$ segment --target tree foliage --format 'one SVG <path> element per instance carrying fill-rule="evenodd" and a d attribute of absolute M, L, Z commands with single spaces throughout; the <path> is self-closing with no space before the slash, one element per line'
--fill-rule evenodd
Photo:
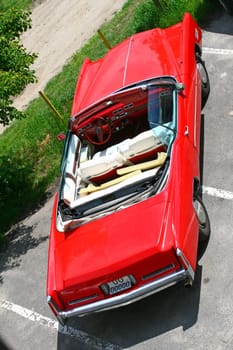
<path fill-rule="evenodd" d="M 21 43 L 20 40 L 20 35 L 31 27 L 31 23 L 30 12 L 19 9 L 11 8 L 10 9 L 2 12 L 0 12 L 0 123 L 6 125 L 14 119 L 18 119 L 22 117 L 23 113 L 19 111 L 12 105 L 14 97 L 18 95 L 28 84 L 36 81 L 35 72 L 30 67 L 37 56 L 33 53 L 28 53 Z"/>

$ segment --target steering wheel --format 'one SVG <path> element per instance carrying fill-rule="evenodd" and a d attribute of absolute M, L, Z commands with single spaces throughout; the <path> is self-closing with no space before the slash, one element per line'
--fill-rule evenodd
<path fill-rule="evenodd" d="M 90 121 L 84 132 L 85 138 L 91 143 L 95 145 L 102 145 L 107 143 L 110 139 L 112 132 L 110 122 L 103 117 L 99 117 L 93 121 Z"/>

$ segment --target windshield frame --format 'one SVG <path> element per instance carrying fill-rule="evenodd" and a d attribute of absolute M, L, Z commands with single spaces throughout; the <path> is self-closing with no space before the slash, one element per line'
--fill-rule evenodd
<path fill-rule="evenodd" d="M 150 87 L 155 86 L 160 87 L 170 86 L 174 91 L 178 91 L 183 88 L 182 84 L 177 83 L 176 79 L 170 76 L 161 77 L 153 78 L 135 83 L 122 88 L 116 91 L 102 99 L 95 102 L 77 113 L 71 117 L 71 129 L 75 132 L 85 124 L 90 118 L 95 117 L 98 113 L 107 112 L 115 106 L 120 105 L 123 101 L 131 96 L 135 96 L 143 92 L 147 92 Z M 174 99 L 174 104 L 178 102 Z M 176 115 L 176 111 L 174 111 L 174 116 Z"/>

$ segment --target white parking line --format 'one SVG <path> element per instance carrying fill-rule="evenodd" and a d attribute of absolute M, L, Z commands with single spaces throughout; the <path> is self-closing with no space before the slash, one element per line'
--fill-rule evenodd
<path fill-rule="evenodd" d="M 35 322 L 40 325 L 48 328 L 52 328 L 62 334 L 77 338 L 81 342 L 89 346 L 94 349 L 99 350 L 105 349 L 106 350 L 118 350 L 123 349 L 117 345 L 112 344 L 96 337 L 90 335 L 84 332 L 69 326 L 65 326 L 63 327 L 59 325 L 57 321 L 55 321 L 36 312 L 28 309 L 21 306 L 5 300 L 0 300 L 0 308 L 13 312 L 22 317 L 33 322 Z"/>
<path fill-rule="evenodd" d="M 202 193 L 207 194 L 211 196 L 217 197 L 220 198 L 229 200 L 233 200 L 233 192 L 228 191 L 220 189 L 218 189 L 211 187 L 202 186 Z"/>
<path fill-rule="evenodd" d="M 226 55 L 233 55 L 233 50 L 229 49 L 221 49 L 213 48 L 203 47 L 202 51 L 205 53 L 215 54 Z"/>

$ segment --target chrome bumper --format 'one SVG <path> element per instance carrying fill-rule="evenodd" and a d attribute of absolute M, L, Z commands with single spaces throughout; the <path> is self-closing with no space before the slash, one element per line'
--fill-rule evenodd
<path fill-rule="evenodd" d="M 183 280 L 188 280 L 192 282 L 193 278 L 188 269 L 182 269 L 177 272 L 171 274 L 149 283 L 142 286 L 137 289 L 130 291 L 126 293 L 92 303 L 78 307 L 68 311 L 62 311 L 57 308 L 50 296 L 48 298 L 48 302 L 53 310 L 56 310 L 57 316 L 58 321 L 63 325 L 66 319 L 75 316 L 83 316 L 90 313 L 102 311 L 126 305 L 132 303 L 155 293 L 161 290 L 171 286 Z"/>

